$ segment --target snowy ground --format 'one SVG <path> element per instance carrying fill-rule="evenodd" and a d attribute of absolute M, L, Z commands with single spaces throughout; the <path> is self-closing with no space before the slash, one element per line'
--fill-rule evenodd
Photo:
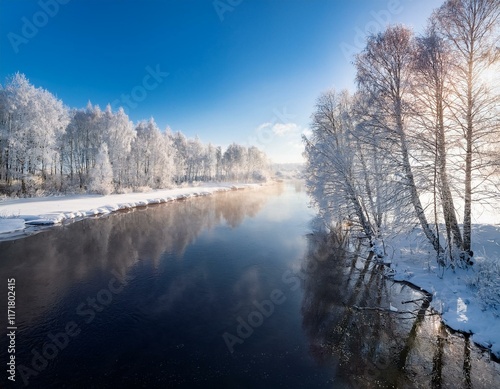
<path fill-rule="evenodd" d="M 151 191 L 143 193 L 118 194 L 105 196 L 99 195 L 76 195 L 6 200 L 0 202 L 0 240 L 10 239 L 24 235 L 27 227 L 34 226 L 52 225 L 61 223 L 70 219 L 77 219 L 99 215 L 108 214 L 115 211 L 153 204 L 162 203 L 190 197 L 209 195 L 219 191 L 257 187 L 260 184 L 249 184 L 219 183 L 217 184 L 207 184 L 200 186 Z"/>
<path fill-rule="evenodd" d="M 473 246 L 475 265 L 469 269 L 438 268 L 435 256 L 427 245 L 421 231 L 417 230 L 408 235 L 395 237 L 387 244 L 387 253 L 395 272 L 394 279 L 408 281 L 433 295 L 431 306 L 442 315 L 443 322 L 453 329 L 472 334 L 472 339 L 475 343 L 490 349 L 496 357 L 500 359 L 500 222 L 495 224 L 474 224 L 473 229 Z"/>

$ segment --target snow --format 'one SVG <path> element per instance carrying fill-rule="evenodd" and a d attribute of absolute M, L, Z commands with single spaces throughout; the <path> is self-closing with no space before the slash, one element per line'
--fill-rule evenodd
<path fill-rule="evenodd" d="M 211 195 L 216 192 L 256 187 L 260 184 L 248 184 L 220 183 L 218 184 L 206 184 L 202 186 L 186 187 L 172 189 L 151 191 L 144 193 L 134 193 L 107 195 L 75 195 L 6 200 L 0 202 L 0 240 L 8 238 L 15 234 L 16 238 L 27 226 L 43 226 L 60 224 L 65 221 L 107 214 L 121 210 L 185 199 L 192 197 Z"/>
<path fill-rule="evenodd" d="M 377 258 L 383 258 L 384 256 L 384 250 L 383 243 L 382 241 L 378 239 L 374 239 L 372 243 L 372 246 L 371 250 Z M 383 262 L 386 263 L 388 262 Z"/>
<path fill-rule="evenodd" d="M 25 228 L 25 220 L 23 219 L 16 218 L 13 218 L 9 219 L 0 219 L 0 234 L 9 233 L 17 231 L 22 230 Z"/>
<path fill-rule="evenodd" d="M 473 247 L 475 264 L 470 269 L 454 268 L 439 268 L 436 259 L 431 248 L 426 245 L 420 230 L 416 229 L 411 234 L 394 238 L 388 244 L 392 249 L 387 251 L 392 260 L 392 268 L 394 272 L 394 280 L 401 281 L 407 281 L 420 288 L 432 294 L 431 307 L 441 314 L 443 322 L 452 329 L 471 334 L 472 341 L 490 350 L 498 359 L 500 356 L 500 225 L 474 224 L 473 229 Z"/>

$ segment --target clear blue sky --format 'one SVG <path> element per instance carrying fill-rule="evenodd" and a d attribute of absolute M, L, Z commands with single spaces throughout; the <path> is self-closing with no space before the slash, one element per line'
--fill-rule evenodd
<path fill-rule="evenodd" d="M 110 102 L 124 106 L 131 119 L 135 121 L 153 116 L 162 129 L 168 126 L 191 137 L 197 135 L 204 141 L 224 146 L 234 141 L 245 145 L 254 144 L 265 150 L 276 162 L 301 161 L 300 133 L 307 131 L 316 98 L 327 88 L 353 88 L 354 71 L 350 54 L 362 48 L 366 32 L 371 28 L 380 30 L 387 21 L 408 24 L 417 32 L 422 30 L 431 11 L 441 4 L 441 0 L 205 0 L 0 0 L 0 78 L 3 85 L 5 77 L 18 71 L 24 73 L 34 85 L 48 89 L 70 107 L 84 107 L 89 100 L 103 108 Z M 122 95 L 131 95 L 127 101 Z M 160 74 L 149 76 L 159 70 Z"/>

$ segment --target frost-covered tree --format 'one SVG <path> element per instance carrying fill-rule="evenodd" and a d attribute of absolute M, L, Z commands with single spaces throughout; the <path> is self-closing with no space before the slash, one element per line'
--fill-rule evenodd
<path fill-rule="evenodd" d="M 101 126 L 101 130 L 103 134 L 103 140 L 108 144 L 109 157 L 113 172 L 115 187 L 119 188 L 123 186 L 128 186 L 128 182 L 129 172 L 127 159 L 131 148 L 131 144 L 136 134 L 134 130 L 133 124 L 129 119 L 128 115 L 124 112 L 123 108 L 119 108 L 117 112 L 113 113 L 109 104 L 108 105 L 102 116 Z"/>
<path fill-rule="evenodd" d="M 413 46 L 413 36 L 410 30 L 402 26 L 397 25 L 388 27 L 385 31 L 369 37 L 365 49 L 356 57 L 357 81 L 361 91 L 371 96 L 371 101 L 376 107 L 374 119 L 385 132 L 387 138 L 396 144 L 399 159 L 403 175 L 403 181 L 407 189 L 410 201 L 413 206 L 415 214 L 426 237 L 437 252 L 441 255 L 444 251 L 435 232 L 429 224 L 420 198 L 416 179 L 411 162 L 408 122 L 410 107 L 408 103 L 408 95 L 410 91 L 412 74 Z"/>
<path fill-rule="evenodd" d="M 245 168 L 247 160 L 247 151 L 245 147 L 232 142 L 225 151 L 222 159 L 222 163 L 224 167 L 225 171 L 226 179 L 233 180 L 238 180 L 243 178 L 243 176 L 246 172 Z"/>
<path fill-rule="evenodd" d="M 174 149 L 174 154 L 173 158 L 174 162 L 174 175 L 176 183 L 180 183 L 184 182 L 188 180 L 187 167 L 187 139 L 181 132 L 177 132 L 169 135 L 172 145 Z"/>
<path fill-rule="evenodd" d="M 437 33 L 435 19 L 431 19 L 425 34 L 416 39 L 415 56 L 413 61 L 414 75 L 413 91 L 414 124 L 419 134 L 421 154 L 428 154 L 429 176 L 433 181 L 433 188 L 435 216 L 437 227 L 439 221 L 438 216 L 442 213 L 445 225 L 449 255 L 452 260 L 458 259 L 463 248 L 463 241 L 455 209 L 455 201 L 452 191 L 453 179 L 448 170 L 448 152 L 453 146 L 450 134 L 449 111 L 449 101 L 453 94 L 451 82 L 452 65 L 454 58 L 450 45 Z M 442 212 L 438 211 L 438 195 L 441 204 Z"/>
<path fill-rule="evenodd" d="M 466 254 L 471 255 L 471 231 L 473 194 L 480 195 L 480 188 L 487 184 L 494 161 L 486 161 L 488 143 L 498 141 L 499 129 L 496 113 L 500 102 L 498 94 L 492 94 L 485 82 L 481 77 L 493 63 L 500 59 L 498 41 L 500 37 L 500 2 L 496 0 L 447 0 L 436 12 L 434 16 L 444 37 L 452 46 L 456 55 L 453 64 L 452 85 L 454 89 L 454 99 L 449 102 L 453 119 L 463 136 L 462 146 L 464 157 L 464 183 L 463 248 Z"/>
<path fill-rule="evenodd" d="M 249 146 L 247 153 L 247 171 L 246 175 L 248 179 L 260 181 L 266 181 L 270 178 L 271 174 L 270 167 L 270 163 L 265 153 L 254 146 Z"/>
<path fill-rule="evenodd" d="M 385 157 L 375 146 L 373 142 L 366 142 L 370 136 L 367 124 L 363 122 L 363 118 L 357 115 L 359 97 L 350 96 L 347 91 L 330 91 L 321 95 L 317 102 L 316 109 L 312 117 L 312 135 L 308 138 L 304 137 L 307 166 L 307 184 L 313 200 L 318 207 L 328 225 L 355 225 L 372 243 L 383 238 L 384 217 L 389 209 L 388 205 L 393 198 L 387 198 L 390 192 L 385 177 L 390 176 L 390 171 L 383 171 Z"/>
<path fill-rule="evenodd" d="M 203 163 L 203 180 L 211 180 L 215 179 L 217 171 L 217 148 L 210 143 L 204 148 Z"/>
<path fill-rule="evenodd" d="M 88 181 L 90 170 L 95 164 L 97 155 L 99 148 L 103 141 L 103 134 L 101 130 L 102 112 L 98 106 L 93 106 L 89 101 L 85 109 L 73 109 L 70 113 L 71 119 L 64 136 L 61 148 L 63 155 L 63 162 L 69 176 L 70 185 L 77 184 L 79 188 L 83 188 L 88 185 Z M 73 180 L 78 179 L 77 183 Z"/>
<path fill-rule="evenodd" d="M 220 180 L 222 176 L 222 148 L 219 146 L 217 146 L 215 151 L 216 161 L 216 169 L 215 180 Z"/>
<path fill-rule="evenodd" d="M 49 174 L 55 177 L 59 159 L 58 140 L 64 133 L 69 120 L 68 112 L 63 103 L 46 90 L 33 86 L 23 74 L 17 73 L 7 81 L 6 86 L 1 91 L 0 133 L 2 176 L 6 182 L 11 183 L 13 179 L 22 181 L 22 192 L 26 194 L 25 179 L 29 176 L 40 175 L 43 181 L 47 180 Z"/>
<path fill-rule="evenodd" d="M 175 160 L 175 155 L 176 151 L 173 144 L 170 134 L 168 126 L 167 128 L 162 134 L 163 140 L 162 145 L 163 149 L 162 156 L 162 170 L 163 168 L 162 177 L 162 187 L 166 187 L 170 186 L 173 182 L 175 178 L 176 171 Z"/>
<path fill-rule="evenodd" d="M 108 148 L 106 143 L 102 143 L 99 148 L 96 158 L 95 165 L 91 168 L 89 176 L 89 185 L 88 189 L 92 192 L 105 195 L 112 193 L 114 188 L 113 183 L 113 173 L 112 168 L 109 157 Z"/>
<path fill-rule="evenodd" d="M 194 139 L 190 139 L 187 141 L 186 154 L 187 177 L 188 181 L 194 181 L 199 180 L 201 175 L 203 171 L 204 153 L 204 148 L 199 138 L 195 137 Z"/>
<path fill-rule="evenodd" d="M 137 135 L 132 142 L 130 160 L 132 176 L 129 181 L 136 187 L 143 186 L 147 186 L 153 188 L 161 188 L 169 185 L 171 181 L 172 169 L 172 162 L 170 158 L 172 154 L 171 147 L 168 138 L 163 135 L 155 122 L 153 118 L 148 121 L 143 121 L 138 123 L 135 129 Z"/>

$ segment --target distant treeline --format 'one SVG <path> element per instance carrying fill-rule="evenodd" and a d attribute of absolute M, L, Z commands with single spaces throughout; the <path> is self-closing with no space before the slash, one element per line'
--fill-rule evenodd
<path fill-rule="evenodd" d="M 104 111 L 89 102 L 85 109 L 68 109 L 63 102 L 46 90 L 33 86 L 23 74 L 18 73 L 8 79 L 4 87 L 0 86 L 0 193 L 9 195 L 30 196 L 47 193 L 85 191 L 105 194 L 130 190 L 142 190 L 146 188 L 161 188 L 192 181 L 266 180 L 270 173 L 270 166 L 267 156 L 256 147 L 246 147 L 233 143 L 225 150 L 209 143 L 204 145 L 198 138 L 187 139 L 181 132 L 161 131 L 153 119 L 133 123 L 121 107 L 114 113 L 109 104 Z"/>

